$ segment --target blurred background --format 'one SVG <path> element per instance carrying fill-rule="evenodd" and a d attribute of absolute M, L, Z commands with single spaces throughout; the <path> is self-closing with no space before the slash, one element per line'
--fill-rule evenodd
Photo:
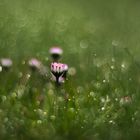
<path fill-rule="evenodd" d="M 123 60 L 122 56 L 125 52 L 124 48 L 128 48 L 133 55 L 138 61 L 139 57 L 139 36 L 140 32 L 139 25 L 140 25 L 139 6 L 140 2 L 137 0 L 109 0 L 105 2 L 101 0 L 90 0 L 86 1 L 82 0 L 71 1 L 67 0 L 62 0 L 58 1 L 52 0 L 36 0 L 32 1 L 20 0 L 15 0 L 11 1 L 7 0 L 1 0 L 0 3 L 0 57 L 9 57 L 13 59 L 15 65 L 20 65 L 22 61 L 26 60 L 30 57 L 36 57 L 40 58 L 44 62 L 48 60 L 48 50 L 51 46 L 56 45 L 61 46 L 64 50 L 64 56 L 66 63 L 76 66 L 78 64 L 83 63 L 83 65 L 91 65 L 95 54 L 103 60 L 112 57 L 113 47 L 113 43 L 117 46 L 115 51 L 118 53 L 119 57 Z M 14 67 L 19 69 L 19 67 Z M 74 58 L 74 62 L 72 58 Z"/>
<path fill-rule="evenodd" d="M 11 99 L 16 94 L 15 91 L 19 89 L 28 94 L 30 93 L 39 95 L 43 93 L 48 95 L 48 86 L 50 88 L 45 80 L 35 73 L 31 76 L 27 64 L 30 58 L 34 57 L 40 60 L 45 66 L 49 67 L 50 61 L 49 50 L 53 45 L 61 46 L 64 51 L 61 61 L 68 64 L 70 68 L 73 68 L 76 73 L 75 77 L 70 77 L 68 83 L 65 85 L 68 93 L 73 96 L 76 93 L 82 92 L 83 94 L 76 98 L 82 99 L 80 107 L 83 108 L 83 113 L 93 116 L 89 119 L 85 114 L 85 118 L 80 118 L 87 121 L 87 126 L 84 130 L 88 130 L 84 137 L 77 137 L 84 132 L 80 124 L 78 133 L 77 128 L 68 125 L 64 127 L 64 126 L 53 124 L 49 125 L 50 130 L 54 130 L 51 134 L 57 135 L 65 132 L 66 139 L 71 138 L 68 134 L 72 132 L 73 138 L 80 139 L 97 139 L 108 138 L 117 140 L 124 139 L 123 133 L 129 129 L 130 121 L 138 108 L 139 90 L 140 76 L 139 72 L 140 62 L 140 11 L 140 0 L 87 0 L 20 0 L 0 0 L 0 58 L 9 58 L 13 60 L 13 67 L 7 72 L 0 72 L 1 111 L 4 115 L 0 118 L 3 120 L 9 116 L 12 127 L 18 130 L 18 126 L 14 124 L 17 120 L 12 118 L 19 117 L 20 107 L 26 106 L 25 112 L 32 115 L 25 115 L 23 119 L 24 120 L 31 123 L 21 123 L 24 127 L 23 133 L 28 129 L 33 128 L 31 124 L 35 117 L 31 112 L 35 106 L 40 108 L 40 106 L 36 105 L 36 100 L 32 98 L 32 104 L 29 102 L 31 101 L 27 95 L 17 104 L 15 99 Z M 101 114 L 98 112 L 99 102 L 92 104 L 87 101 L 87 96 L 89 92 L 92 97 L 94 92 L 98 93 L 96 97 L 98 101 L 102 97 L 108 97 L 107 95 L 110 91 L 112 100 L 112 107 L 114 110 L 110 113 L 113 114 L 116 112 L 118 106 L 113 102 L 122 96 L 131 96 L 131 98 L 137 99 L 131 109 L 126 107 L 127 113 L 121 119 L 116 117 L 120 122 L 116 126 L 108 127 L 104 123 L 100 123 L 105 113 Z M 43 131 L 41 139 L 46 138 L 45 132 L 43 130 L 45 126 L 37 128 L 28 134 L 22 134 L 22 131 L 13 132 L 12 128 L 7 124 L 1 123 L 2 129 L 6 131 L 6 132 L 1 131 L 1 135 L 6 139 L 25 139 L 24 135 L 28 138 L 39 138 L 41 134 L 34 134 L 39 130 Z M 138 138 L 137 134 L 140 131 L 135 124 L 140 124 L 138 120 L 134 124 L 131 130 L 133 134 L 129 137 L 129 130 L 126 139 Z M 97 120 L 95 124 L 97 125 L 96 129 L 92 128 L 91 122 L 98 117 L 101 116 L 101 120 Z M 15 105 L 14 111 L 10 114 L 8 113 L 11 108 L 11 100 Z M 113 132 L 111 134 L 107 134 L 105 126 Z M 75 105 L 70 102 L 70 108 L 73 112 L 71 108 L 75 109 Z M 93 108 L 97 111 L 93 112 L 85 109 L 89 108 Z M 122 125 L 128 115 L 129 116 L 126 124 Z M 31 78 L 28 84 L 26 82 L 30 75 Z M 102 85 L 101 82 L 107 82 L 106 85 Z M 9 129 L 9 134 L 6 138 L 5 136 Z M 61 132 L 58 132 L 56 128 L 60 128 Z M 50 105 L 45 105 L 44 110 L 48 107 Z M 62 137 L 55 137 L 57 139 L 62 139 Z M 82 123 L 79 118 L 78 124 Z M 120 128 L 124 128 L 125 129 L 121 132 Z M 55 117 L 51 115 L 52 121 Z M 71 130 L 75 128 L 76 133 Z M 120 111 L 118 116 L 124 111 Z M 3 99 L 7 103 L 3 103 Z M 95 136 L 91 134 L 95 132 Z M 59 119 L 60 123 L 63 121 Z M 29 121 L 29 116 L 31 117 Z M 54 138 L 53 136 L 50 139 Z"/>

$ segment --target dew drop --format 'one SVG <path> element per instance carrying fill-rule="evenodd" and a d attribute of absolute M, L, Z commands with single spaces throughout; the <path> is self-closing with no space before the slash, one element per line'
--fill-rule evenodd
<path fill-rule="evenodd" d="M 88 42 L 84 40 L 80 41 L 80 46 L 83 50 L 84 49 L 88 48 Z"/>

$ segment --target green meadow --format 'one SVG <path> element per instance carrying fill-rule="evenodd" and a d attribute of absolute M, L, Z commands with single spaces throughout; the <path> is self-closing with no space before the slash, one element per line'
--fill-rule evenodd
<path fill-rule="evenodd" d="M 8 70 L 4 70 L 0 65 L 0 139 L 3 140 L 92 140 L 140 140 L 140 47 L 140 1 L 138 0 L 64 0 L 0 0 L 0 58 L 10 58 L 13 62 L 13 66 Z M 36 58 L 42 62 L 49 69 L 51 61 L 49 50 L 52 46 L 61 46 L 64 52 L 60 61 L 69 65 L 68 78 L 60 87 L 56 87 L 54 82 L 50 81 L 50 70 L 48 70 L 48 77 L 42 76 L 37 72 L 31 71 L 28 66 L 28 60 L 31 58 Z"/>

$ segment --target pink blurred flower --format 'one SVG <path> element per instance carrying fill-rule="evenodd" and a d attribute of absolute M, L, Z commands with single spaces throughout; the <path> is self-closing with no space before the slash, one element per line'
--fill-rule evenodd
<path fill-rule="evenodd" d="M 53 47 L 50 49 L 50 53 L 52 57 L 55 61 L 57 61 L 63 53 L 63 50 L 61 48 L 57 47 Z"/>
<path fill-rule="evenodd" d="M 52 47 L 50 50 L 50 54 L 57 54 L 62 55 L 63 51 L 61 48 L 57 47 Z"/>
<path fill-rule="evenodd" d="M 3 58 L 0 60 L 2 67 L 9 68 L 13 65 L 13 63 L 11 59 L 7 58 Z"/>
<path fill-rule="evenodd" d="M 33 58 L 29 60 L 28 63 L 30 67 L 36 69 L 40 68 L 41 64 L 41 62 L 35 58 Z"/>

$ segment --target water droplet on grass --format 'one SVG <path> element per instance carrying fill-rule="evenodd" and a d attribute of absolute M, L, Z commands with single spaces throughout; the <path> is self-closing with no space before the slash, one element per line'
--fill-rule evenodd
<path fill-rule="evenodd" d="M 115 58 L 112 58 L 111 61 L 114 62 L 115 62 Z"/>
<path fill-rule="evenodd" d="M 112 66 L 110 67 L 112 70 L 115 69 L 114 65 L 110 65 Z"/>
<path fill-rule="evenodd" d="M 105 103 L 105 98 L 101 98 L 101 102 L 104 103 Z"/>
<path fill-rule="evenodd" d="M 92 91 L 88 94 L 92 97 L 94 97 L 95 93 Z"/>
<path fill-rule="evenodd" d="M 70 67 L 72 68 L 69 68 L 68 73 L 69 75 L 74 76 L 76 73 L 76 69 L 74 67 Z"/>
<path fill-rule="evenodd" d="M 56 118 L 56 116 L 55 115 L 51 115 L 50 118 L 50 119 L 54 121 Z"/>
<path fill-rule="evenodd" d="M 74 108 L 69 108 L 69 112 L 74 113 L 75 109 L 74 111 Z"/>
<path fill-rule="evenodd" d="M 42 124 L 42 121 L 41 120 L 37 120 L 37 124 Z"/>
<path fill-rule="evenodd" d="M 109 122 L 110 124 L 114 124 L 116 123 L 112 120 L 110 120 Z"/>
<path fill-rule="evenodd" d="M 44 115 L 48 115 L 47 114 L 46 110 L 45 112 L 43 112 Z"/>
<path fill-rule="evenodd" d="M 121 64 L 121 67 L 124 68 L 125 68 L 125 64 Z"/>
<path fill-rule="evenodd" d="M 105 109 L 105 107 L 102 107 L 101 110 L 104 111 Z"/>
<path fill-rule="evenodd" d="M 28 80 L 31 76 L 30 74 L 27 74 L 27 75 Z"/>
<path fill-rule="evenodd" d="M 132 78 L 129 78 L 129 81 L 132 81 Z"/>
<path fill-rule="evenodd" d="M 88 48 L 88 42 L 84 40 L 80 41 L 80 46 L 83 50 L 84 49 Z"/>

